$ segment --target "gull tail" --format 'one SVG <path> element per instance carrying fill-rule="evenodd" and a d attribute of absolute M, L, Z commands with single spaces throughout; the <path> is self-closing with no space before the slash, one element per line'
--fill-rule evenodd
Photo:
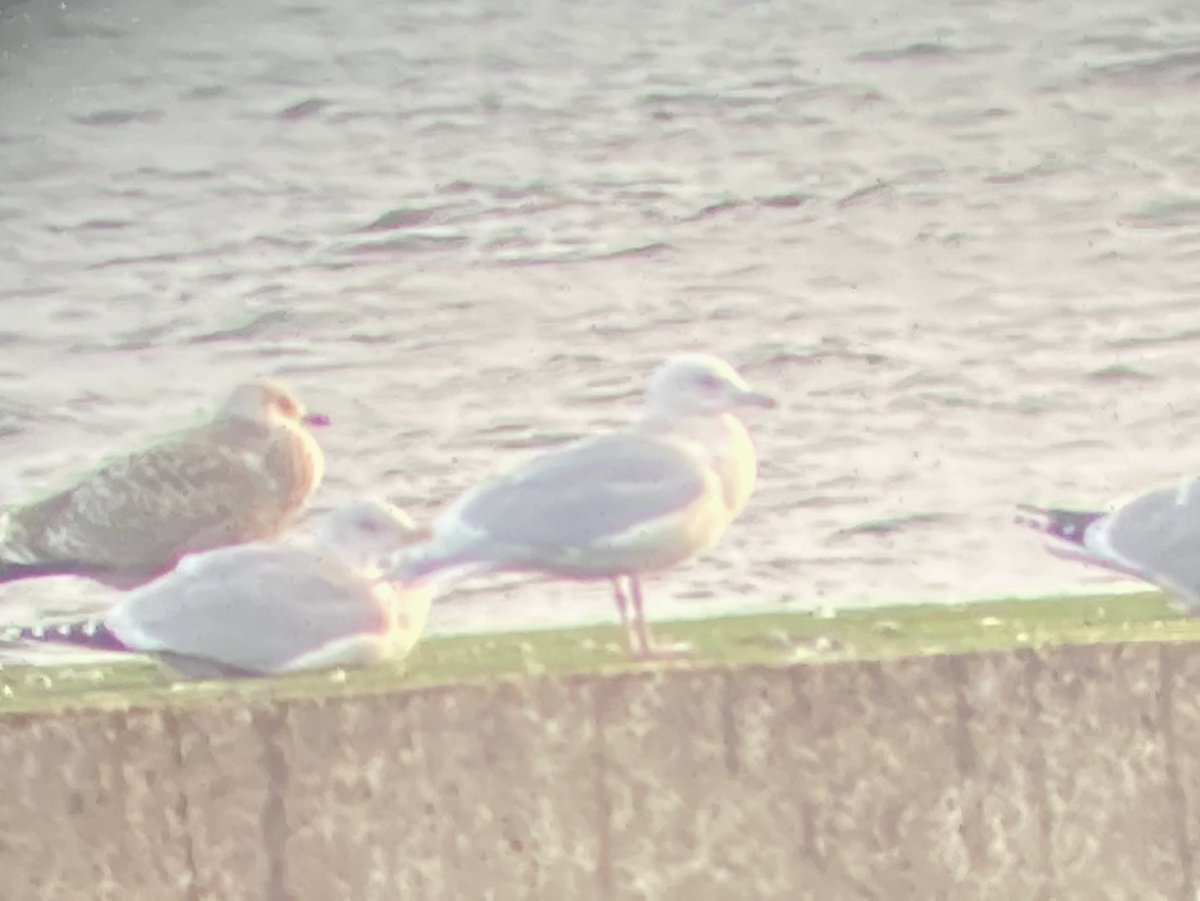
<path fill-rule="evenodd" d="M 1014 520 L 1017 524 L 1026 526 L 1050 537 L 1075 545 L 1084 550 L 1090 551 L 1086 541 L 1088 529 L 1095 523 L 1106 518 L 1108 513 L 1100 511 L 1078 511 L 1059 508 L 1044 508 L 1023 504 L 1018 506 L 1019 513 Z"/>
<path fill-rule="evenodd" d="M 7 560 L 0 558 L 0 583 L 14 582 L 26 579 L 70 575 L 91 576 L 95 571 L 95 567 L 80 563 L 67 561 L 39 562 L 30 563 Z"/>
<path fill-rule="evenodd" d="M 0 631 L 0 642 L 7 644 L 51 644 L 100 651 L 136 653 L 135 649 L 128 647 L 98 619 L 87 619 L 46 626 L 40 625 L 8 628 Z"/>

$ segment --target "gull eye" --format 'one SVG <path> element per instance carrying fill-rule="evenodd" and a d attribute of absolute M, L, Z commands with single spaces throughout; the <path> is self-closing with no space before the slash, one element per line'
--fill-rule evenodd
<path fill-rule="evenodd" d="M 356 526 L 359 531 L 369 534 L 377 534 L 382 531 L 380 523 L 373 519 L 361 519 L 356 522 Z"/>
<path fill-rule="evenodd" d="M 697 384 L 703 393 L 711 395 L 719 392 L 723 386 L 722 380 L 716 376 L 709 373 L 703 373 L 698 376 L 697 380 Z"/>

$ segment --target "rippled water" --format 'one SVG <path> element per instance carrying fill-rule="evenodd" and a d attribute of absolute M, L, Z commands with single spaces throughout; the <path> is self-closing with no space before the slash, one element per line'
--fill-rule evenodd
<path fill-rule="evenodd" d="M 0 11 L 0 498 L 16 502 L 114 451 L 187 422 L 240 376 L 279 372 L 336 421 L 322 437 L 331 462 L 320 505 L 363 493 L 388 494 L 425 517 L 456 492 L 537 447 L 627 419 L 647 370 L 677 348 L 718 351 L 787 403 L 751 422 L 763 458 L 761 488 L 743 518 L 709 558 L 652 583 L 655 613 L 767 605 L 857 604 L 1062 590 L 1096 577 L 1048 557 L 1009 521 L 1015 500 L 1100 500 L 1196 469 L 1200 408 L 1191 388 L 1200 374 L 1200 12 L 1192 0 L 1045 5 L 1020 2 L 674 0 L 663 4 L 408 0 L 404 3 L 163 0 L 117 3 L 24 0 Z M 539 585 L 470 595 L 442 607 L 441 628 L 611 617 L 606 588 Z M 98 590 L 61 580 L 3 587 L 5 611 L 78 602 Z"/>

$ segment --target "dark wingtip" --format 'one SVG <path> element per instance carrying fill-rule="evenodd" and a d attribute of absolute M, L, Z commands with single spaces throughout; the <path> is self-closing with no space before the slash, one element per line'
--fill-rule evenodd
<path fill-rule="evenodd" d="M 1088 527 L 1106 516 L 1104 512 L 1091 510 L 1081 511 L 1052 508 L 1043 508 L 1027 504 L 1020 504 L 1016 507 L 1020 513 L 1014 517 L 1014 522 L 1055 538 L 1083 547 Z"/>
<path fill-rule="evenodd" d="M 0 630 L 0 642 L 7 644 L 45 644 L 62 645 L 100 651 L 133 652 L 98 619 L 86 619 L 57 624 L 16 627 Z"/>

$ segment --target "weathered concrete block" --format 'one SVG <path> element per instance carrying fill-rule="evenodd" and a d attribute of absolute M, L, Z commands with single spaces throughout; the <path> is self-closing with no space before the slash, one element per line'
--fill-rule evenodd
<path fill-rule="evenodd" d="M 297 897 L 385 899 L 456 898 L 587 898 L 598 856 L 593 686 L 576 681 L 443 689 L 408 695 L 370 697 L 293 707 L 288 713 L 288 740 L 280 743 L 292 749 L 286 800 L 288 821 L 294 829 L 287 849 L 288 873 Z"/>
<path fill-rule="evenodd" d="M 282 789 L 265 757 L 260 736 L 282 711 L 260 705 L 245 707 L 222 705 L 160 711 L 176 741 L 181 763 L 176 780 L 186 832 L 192 886 L 187 901 L 245 898 L 287 898 L 280 892 L 275 851 L 279 836 L 272 833 L 272 807 Z"/>
<path fill-rule="evenodd" d="M 468 899 L 685 899 L 888 899 L 1194 899 L 1200 829 L 1191 823 L 1200 793 L 1200 655 L 1189 645 L 1126 644 L 771 668 L 656 671 L 318 699 L 3 718 L 0 756 L 8 786 L 0 810 L 0 899 L 267 899 L 273 901 Z"/>
<path fill-rule="evenodd" d="M 1031 733 L 1024 737 L 1013 721 L 995 716 L 996 745 L 1027 756 L 1022 768 L 1031 788 L 1023 807 L 1041 817 L 1041 842 L 1049 850 L 1041 864 L 1049 871 L 1043 898 L 1128 899 L 1132 888 L 1139 899 L 1178 897 L 1178 848 L 1162 839 L 1173 831 L 1174 806 L 1180 799 L 1168 784 L 1166 746 L 1160 726 L 1161 646 L 1135 645 L 1065 648 L 1037 663 L 1030 657 L 1021 658 L 1033 669 L 1026 708 L 1034 722 Z M 1045 766 L 1045 788 L 1040 798 L 1031 781 L 1037 778 L 1039 749 Z"/>
<path fill-rule="evenodd" d="M 165 727 L 162 711 L 96 712 L 58 716 L 13 715 L 0 720 L 0 771 L 3 775 L 3 796 L 0 800 L 0 898 L 20 901 L 74 899 L 184 898 L 193 869 L 188 859 L 186 826 L 182 818 L 175 742 Z"/>
<path fill-rule="evenodd" d="M 1155 692 L 1155 721 L 1163 736 L 1165 759 L 1165 776 L 1171 803 L 1171 822 L 1166 832 L 1151 839 L 1163 845 L 1162 854 L 1172 854 L 1177 862 L 1175 873 L 1163 879 L 1163 897 L 1193 899 L 1200 898 L 1200 874 L 1196 873 L 1200 857 L 1200 823 L 1195 822 L 1200 809 L 1200 647 L 1192 643 L 1163 644 L 1159 649 L 1161 685 Z"/>

